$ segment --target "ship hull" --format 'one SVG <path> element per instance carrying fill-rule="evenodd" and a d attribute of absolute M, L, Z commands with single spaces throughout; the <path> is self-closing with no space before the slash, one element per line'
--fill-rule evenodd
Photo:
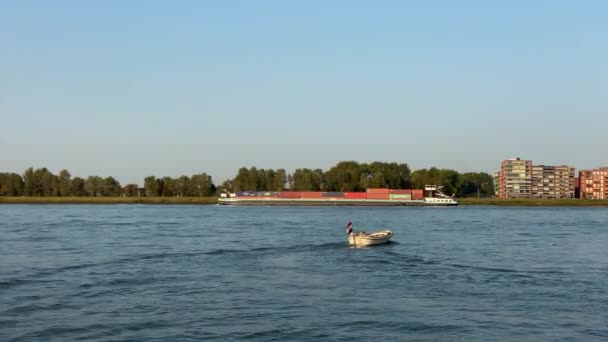
<path fill-rule="evenodd" d="M 248 206 L 428 206 L 428 203 L 423 200 L 384 200 L 362 199 L 293 199 L 271 198 L 257 199 L 237 198 L 221 198 L 217 201 L 221 205 Z M 454 205 L 456 204 L 429 204 L 434 206 L 445 206 Z"/>

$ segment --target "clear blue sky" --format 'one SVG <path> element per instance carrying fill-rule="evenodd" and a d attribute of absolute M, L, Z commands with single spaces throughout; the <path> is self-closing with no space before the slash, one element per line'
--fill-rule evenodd
<path fill-rule="evenodd" d="M 208 172 L 217 184 L 234 175 L 240 166 L 295 169 L 299 167 L 328 168 L 341 160 L 406 162 L 414 169 L 436 166 L 466 171 L 496 171 L 502 159 L 518 156 L 543 164 L 569 164 L 579 168 L 608 165 L 608 1 L 106 1 L 57 1 L 7 1 L 0 3 L 0 171 L 22 172 L 27 166 L 47 167 L 54 172 L 66 167 L 74 176 L 114 176 L 122 183 L 141 182 L 145 175 L 168 176 Z"/>

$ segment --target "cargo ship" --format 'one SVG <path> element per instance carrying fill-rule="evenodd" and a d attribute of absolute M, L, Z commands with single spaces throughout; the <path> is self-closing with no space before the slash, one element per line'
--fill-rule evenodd
<path fill-rule="evenodd" d="M 233 193 L 223 193 L 218 200 L 219 205 L 270 206 L 454 206 L 459 204 L 454 198 L 443 193 L 440 186 L 430 185 L 424 187 L 429 196 L 424 196 L 424 189 L 401 189 L 371 188 L 363 192 L 325 192 L 291 191 L 270 192 L 264 191 L 245 191 Z"/>

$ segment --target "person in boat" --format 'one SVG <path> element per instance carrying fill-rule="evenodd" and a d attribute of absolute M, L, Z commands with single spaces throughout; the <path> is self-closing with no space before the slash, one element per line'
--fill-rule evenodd
<path fill-rule="evenodd" d="M 346 229 L 347 235 L 354 234 L 354 235 L 358 235 L 363 236 L 361 235 L 366 235 L 366 232 L 362 231 L 363 232 L 355 233 L 353 230 L 353 225 L 352 221 L 349 221 L 346 227 Z"/>
<path fill-rule="evenodd" d="M 349 235 L 353 233 L 353 226 L 352 221 L 349 221 L 347 224 L 346 229 L 347 235 Z"/>

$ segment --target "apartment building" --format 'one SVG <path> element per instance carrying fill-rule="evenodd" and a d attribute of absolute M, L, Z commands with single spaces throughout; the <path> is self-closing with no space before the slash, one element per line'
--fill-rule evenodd
<path fill-rule="evenodd" d="M 567 165 L 554 166 L 540 165 L 534 165 L 531 160 L 522 160 L 519 158 L 505 159 L 501 164 L 501 170 L 496 177 L 498 185 L 497 188 L 497 194 L 499 198 L 509 199 L 528 198 L 574 198 L 575 194 L 575 168 Z"/>
<path fill-rule="evenodd" d="M 519 158 L 511 158 L 513 159 L 504 160 L 501 164 L 501 170 L 498 178 L 498 198 L 531 198 L 532 176 L 532 160 L 522 160 Z"/>
<path fill-rule="evenodd" d="M 532 167 L 532 177 L 531 196 L 534 198 L 545 198 L 549 199 L 562 198 L 574 198 L 575 194 L 575 169 L 576 168 L 564 165 L 558 166 L 534 165 Z"/>
<path fill-rule="evenodd" d="M 582 170 L 579 172 L 580 198 L 585 199 L 608 199 L 608 167 L 600 167 L 600 168 L 589 170 Z"/>

